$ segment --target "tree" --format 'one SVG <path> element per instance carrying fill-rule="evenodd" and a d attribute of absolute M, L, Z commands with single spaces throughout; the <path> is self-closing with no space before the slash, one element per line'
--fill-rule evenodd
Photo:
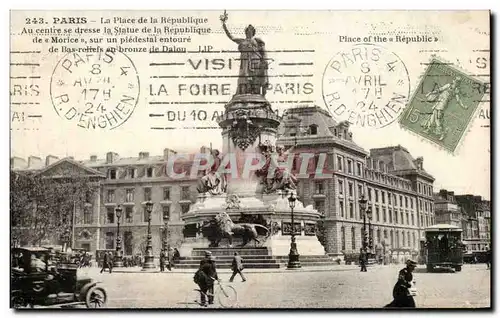
<path fill-rule="evenodd" d="M 87 176 L 69 175 L 62 178 L 49 178 L 37 175 L 33 173 L 12 172 L 10 182 L 10 202 L 12 238 L 33 245 L 39 245 L 44 239 L 59 240 L 64 233 L 71 233 L 73 213 L 82 208 L 84 203 L 89 200 L 95 184 Z"/>

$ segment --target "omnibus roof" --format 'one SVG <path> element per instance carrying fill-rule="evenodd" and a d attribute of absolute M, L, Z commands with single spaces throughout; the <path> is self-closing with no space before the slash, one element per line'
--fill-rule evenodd
<path fill-rule="evenodd" d="M 428 232 L 449 231 L 461 231 L 463 230 L 459 227 L 453 225 L 447 224 L 437 224 L 426 228 L 425 231 Z"/>

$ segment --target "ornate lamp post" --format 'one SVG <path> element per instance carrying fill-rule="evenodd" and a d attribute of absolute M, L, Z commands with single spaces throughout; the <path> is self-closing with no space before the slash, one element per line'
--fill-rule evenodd
<path fill-rule="evenodd" d="M 120 221 L 122 214 L 122 209 L 120 205 L 119 205 L 115 208 L 115 212 L 117 219 L 117 239 L 116 248 L 113 265 L 115 267 L 123 267 L 123 257 L 121 244 L 120 227 Z"/>
<path fill-rule="evenodd" d="M 292 230 L 291 235 L 291 244 L 287 269 L 294 269 L 301 268 L 301 265 L 299 259 L 299 254 L 297 249 L 297 245 L 295 241 L 295 237 L 294 216 L 294 210 L 295 204 L 297 199 L 294 192 L 291 192 L 291 193 L 288 199 L 289 204 L 291 211 L 291 219 L 292 227 L 291 225 Z"/>
<path fill-rule="evenodd" d="M 371 220 L 372 220 L 372 211 L 371 207 L 368 207 L 366 211 L 366 212 L 368 219 L 368 236 L 369 234 L 368 242 L 369 256 L 371 256 L 373 252 L 373 236 Z"/>
<path fill-rule="evenodd" d="M 168 251 L 168 227 L 169 215 L 164 213 L 163 216 L 164 227 L 163 234 L 162 248 L 165 252 L 166 254 Z"/>
<path fill-rule="evenodd" d="M 367 201 L 365 198 L 364 193 L 359 201 L 359 203 L 360 209 L 363 215 L 363 219 L 362 238 L 362 247 L 366 252 L 367 244 L 367 238 L 366 227 Z"/>
<path fill-rule="evenodd" d="M 155 269 L 154 258 L 154 256 L 152 248 L 152 244 L 151 223 L 151 215 L 153 208 L 153 204 L 151 201 L 147 201 L 149 202 L 146 202 L 146 210 L 148 214 L 147 241 L 144 262 L 142 270 L 148 270 Z"/>

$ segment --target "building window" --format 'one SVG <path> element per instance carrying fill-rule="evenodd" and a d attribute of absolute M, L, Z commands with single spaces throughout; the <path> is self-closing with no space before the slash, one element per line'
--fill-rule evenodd
<path fill-rule="evenodd" d="M 387 193 L 387 196 L 388 204 L 392 204 L 391 202 L 391 198 L 393 196 L 389 193 Z"/>
<path fill-rule="evenodd" d="M 166 205 L 165 204 L 162 208 L 163 218 L 165 220 L 169 220 L 170 218 L 170 206 Z"/>
<path fill-rule="evenodd" d="M 337 156 L 337 170 L 342 171 L 343 171 L 343 157 L 341 156 Z"/>
<path fill-rule="evenodd" d="M 358 176 L 362 176 L 362 164 L 359 162 L 357 162 L 357 174 Z"/>
<path fill-rule="evenodd" d="M 377 243 L 380 243 L 381 241 L 381 230 L 379 229 L 377 229 Z"/>
<path fill-rule="evenodd" d="M 402 235 L 402 246 L 405 246 L 406 244 L 406 235 L 404 234 L 406 234 L 403 230 Z"/>
<path fill-rule="evenodd" d="M 384 239 L 386 239 L 388 238 L 387 230 L 385 230 L 383 231 Z"/>
<path fill-rule="evenodd" d="M 407 240 L 407 246 L 411 246 L 410 237 L 410 233 L 408 230 L 406 238 Z"/>
<path fill-rule="evenodd" d="M 84 224 L 91 224 L 92 222 L 93 211 L 93 207 L 91 206 L 84 206 Z"/>
<path fill-rule="evenodd" d="M 126 223 L 133 223 L 133 207 L 127 206 L 125 209 L 125 219 Z"/>
<path fill-rule="evenodd" d="M 125 232 L 124 233 L 124 249 L 125 255 L 132 255 L 133 251 L 133 236 L 132 232 L 128 231 L 127 231 Z"/>
<path fill-rule="evenodd" d="M 399 206 L 402 207 L 403 207 L 403 198 L 401 194 L 399 197 Z"/>
<path fill-rule="evenodd" d="M 396 247 L 394 245 L 394 234 L 392 230 L 390 232 L 390 240 L 391 246 L 392 248 Z"/>
<path fill-rule="evenodd" d="M 316 181 L 315 184 L 315 193 L 318 194 L 324 194 L 324 182 L 322 181 Z"/>
<path fill-rule="evenodd" d="M 349 216 L 350 218 L 354 218 L 354 206 L 353 202 L 349 202 Z"/>
<path fill-rule="evenodd" d="M 325 213 L 325 201 L 323 200 L 316 200 L 314 206 L 315 204 L 315 209 L 322 215 L 326 214 Z"/>
<path fill-rule="evenodd" d="M 354 193 L 353 192 L 353 185 L 350 181 L 348 184 L 348 189 L 349 197 L 353 197 Z"/>
<path fill-rule="evenodd" d="M 395 233 L 395 247 L 398 248 L 399 248 L 400 244 L 399 237 L 399 233 L 397 230 Z"/>
<path fill-rule="evenodd" d="M 393 202 L 394 206 L 398 206 L 397 197 L 394 193 L 393 195 Z"/>
<path fill-rule="evenodd" d="M 405 208 L 408 208 L 408 197 L 405 196 Z"/>
<path fill-rule="evenodd" d="M 387 222 L 386 209 L 387 208 L 382 208 L 382 210 L 383 222 L 385 223 Z"/>
<path fill-rule="evenodd" d="M 379 200 L 379 191 L 377 190 L 375 190 L 375 202 L 378 202 Z"/>
<path fill-rule="evenodd" d="M 126 196 L 125 201 L 128 202 L 134 202 L 134 189 L 126 189 Z"/>
<path fill-rule="evenodd" d="M 375 212 L 376 216 L 376 222 L 380 222 L 380 214 L 379 207 L 376 207 L 375 210 L 376 214 Z"/>
<path fill-rule="evenodd" d="M 392 224 L 392 218 L 393 220 L 392 214 L 392 210 L 390 209 L 388 210 L 389 216 L 389 223 Z"/>
<path fill-rule="evenodd" d="M 105 249 L 109 250 L 113 250 L 114 248 L 114 233 L 112 232 L 107 232 L 105 236 Z"/>
<path fill-rule="evenodd" d="M 424 216 L 420 215 L 420 226 L 424 226 L 423 217 Z"/>
<path fill-rule="evenodd" d="M 151 178 L 153 177 L 153 169 L 152 167 L 148 167 L 147 169 L 146 167 L 146 177 Z"/>
<path fill-rule="evenodd" d="M 352 227 L 351 229 L 351 233 L 352 249 L 354 251 L 356 251 L 356 232 L 355 227 Z"/>
<path fill-rule="evenodd" d="M 399 223 L 398 222 L 398 212 L 399 211 L 395 210 L 394 211 L 395 224 Z"/>
<path fill-rule="evenodd" d="M 347 158 L 348 173 L 351 174 L 353 173 L 353 164 L 352 160 L 348 159 Z"/>
<path fill-rule="evenodd" d="M 363 193 L 363 187 L 362 185 L 358 185 L 358 198 L 361 198 Z"/>
<path fill-rule="evenodd" d="M 417 185 L 419 195 L 421 192 L 421 184 L 419 183 Z"/>
<path fill-rule="evenodd" d="M 414 215 L 412 212 L 411 217 L 411 225 L 414 226 L 415 225 L 414 220 Z"/>
<path fill-rule="evenodd" d="M 136 176 L 136 169 L 134 168 L 128 168 L 127 171 L 128 178 L 134 179 Z"/>
<path fill-rule="evenodd" d="M 417 247 L 416 244 L 416 237 L 414 231 L 412 234 L 413 247 Z"/>
<path fill-rule="evenodd" d="M 152 189 L 150 188 L 144 188 L 144 201 L 151 201 L 152 199 Z"/>
<path fill-rule="evenodd" d="M 343 182 L 342 180 L 338 180 L 339 192 L 340 195 L 343 195 Z"/>
<path fill-rule="evenodd" d="M 181 187 L 181 200 L 190 200 L 190 187 L 188 186 L 185 186 Z"/>
<path fill-rule="evenodd" d="M 108 209 L 107 207 L 106 222 L 107 223 L 114 223 L 114 216 L 115 218 L 114 208 L 110 207 Z"/>
<path fill-rule="evenodd" d="M 409 225 L 410 225 L 409 214 L 410 213 L 406 212 L 406 224 Z"/>
<path fill-rule="evenodd" d="M 108 178 L 113 180 L 117 178 L 117 170 L 115 169 L 109 169 L 108 172 Z"/>
<path fill-rule="evenodd" d="M 181 204 L 181 210 L 182 214 L 188 213 L 190 208 L 190 204 Z"/>
<path fill-rule="evenodd" d="M 317 135 L 318 132 L 317 131 L 318 126 L 313 124 L 314 125 L 310 125 L 309 128 L 310 135 Z"/>
<path fill-rule="evenodd" d="M 339 205 L 340 215 L 343 219 L 344 215 L 344 202 L 341 200 L 339 200 Z"/>
<path fill-rule="evenodd" d="M 108 190 L 107 193 L 107 203 L 114 203 L 115 201 L 115 190 Z"/>
<path fill-rule="evenodd" d="M 381 191 L 381 198 L 382 204 L 385 204 L 385 192 L 383 191 Z"/>
<path fill-rule="evenodd" d="M 368 188 L 368 201 L 371 201 L 372 199 L 372 189 L 370 188 Z"/>
<path fill-rule="evenodd" d="M 163 190 L 163 200 L 168 201 L 170 200 L 170 187 L 164 187 Z"/>
<path fill-rule="evenodd" d="M 413 208 L 414 202 L 413 204 L 414 199 L 412 198 L 410 198 L 410 208 L 413 209 Z"/>
<path fill-rule="evenodd" d="M 346 250 L 346 242 L 345 227 L 342 226 L 341 229 L 341 250 L 344 251 Z"/>

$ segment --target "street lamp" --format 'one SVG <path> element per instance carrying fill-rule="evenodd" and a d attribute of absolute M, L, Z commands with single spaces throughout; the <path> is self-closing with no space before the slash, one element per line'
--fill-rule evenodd
<path fill-rule="evenodd" d="M 291 192 L 291 193 L 288 199 L 290 210 L 291 208 L 291 219 L 292 227 L 291 225 L 292 230 L 291 235 L 291 244 L 287 269 L 296 269 L 301 268 L 301 265 L 299 259 L 299 254 L 297 248 L 296 240 L 295 237 L 294 214 L 294 209 L 297 199 L 294 192 Z"/>
<path fill-rule="evenodd" d="M 163 215 L 164 228 L 163 237 L 162 248 L 167 254 L 168 244 L 168 227 L 169 215 L 165 213 Z"/>
<path fill-rule="evenodd" d="M 364 193 L 359 201 L 359 203 L 360 209 L 363 215 L 363 219 L 362 238 L 362 249 L 366 251 L 367 246 L 367 242 L 366 223 L 367 205 L 367 201 L 365 198 Z"/>
<path fill-rule="evenodd" d="M 371 254 L 373 250 L 373 237 L 371 219 L 372 221 L 372 212 L 373 212 L 371 207 L 368 207 L 366 211 L 366 212 L 368 219 L 369 224 L 368 225 L 368 233 L 369 237 L 368 242 L 369 253 Z"/>
<path fill-rule="evenodd" d="M 151 215 L 153 208 L 153 202 L 147 200 L 146 205 L 146 210 L 148 214 L 147 240 L 146 248 L 143 267 L 142 270 L 148 270 L 155 269 L 154 261 L 154 257 L 152 249 L 152 244 L 151 223 Z"/>
<path fill-rule="evenodd" d="M 115 255 L 113 265 L 113 267 L 123 267 L 123 257 L 121 244 L 120 227 L 120 221 L 122 214 L 122 209 L 120 205 L 119 205 L 115 208 L 115 212 L 117 219 L 117 239 Z"/>

